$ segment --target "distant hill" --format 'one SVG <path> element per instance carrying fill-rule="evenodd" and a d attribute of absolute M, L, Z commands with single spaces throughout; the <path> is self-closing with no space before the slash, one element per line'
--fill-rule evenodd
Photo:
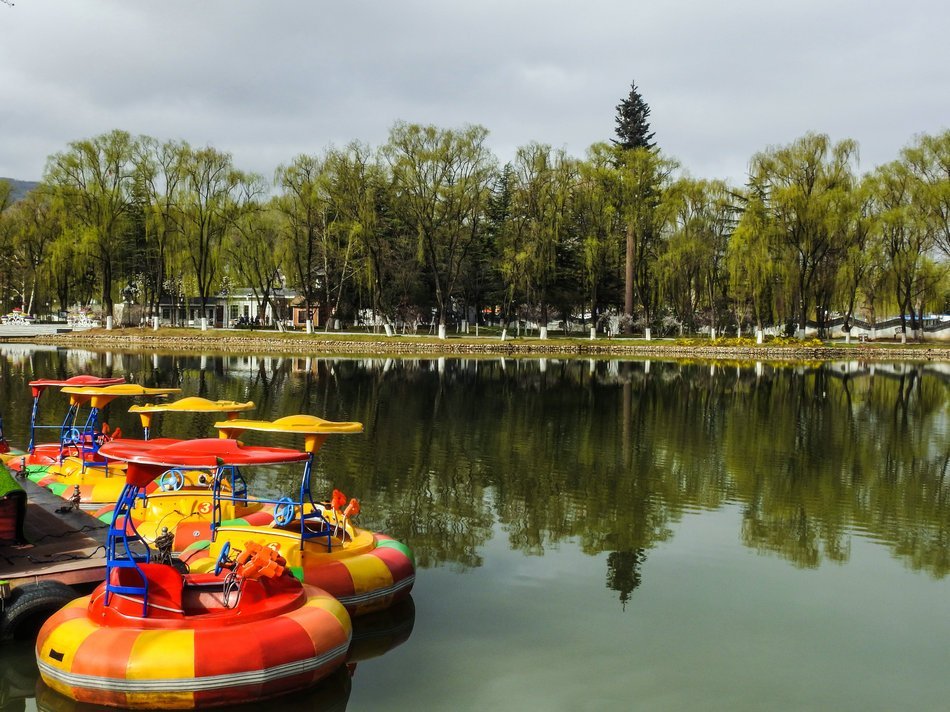
<path fill-rule="evenodd" d="M 31 191 L 39 185 L 39 182 L 35 181 L 25 181 L 8 178 L 4 178 L 0 177 L 0 181 L 9 181 L 12 185 L 12 201 L 15 202 L 22 199 Z"/>

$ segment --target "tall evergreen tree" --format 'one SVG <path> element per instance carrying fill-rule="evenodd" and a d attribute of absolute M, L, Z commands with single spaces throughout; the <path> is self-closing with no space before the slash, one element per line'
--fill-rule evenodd
<path fill-rule="evenodd" d="M 647 156 L 655 151 L 655 143 L 648 119 L 651 110 L 638 91 L 635 82 L 631 82 L 630 94 L 616 106 L 616 130 L 617 139 L 611 142 L 623 153 L 635 150 L 639 150 Z M 628 221 L 626 232 L 625 266 L 624 275 L 624 313 L 627 318 L 625 329 L 628 333 L 632 330 L 633 307 L 636 277 L 636 242 L 634 226 Z M 648 193 L 640 196 L 651 208 L 655 208 L 659 198 L 648 188 Z M 644 307 L 649 319 L 649 306 L 644 302 Z M 645 234 L 647 241 L 651 238 L 650 234 Z M 620 160 L 621 165 L 626 161 Z"/>
<path fill-rule="evenodd" d="M 624 150 L 639 148 L 651 150 L 655 147 L 654 134 L 650 129 L 648 118 L 650 114 L 650 107 L 643 99 L 636 87 L 635 82 L 631 82 L 630 95 L 617 105 L 616 126 L 615 132 L 618 138 L 612 142 Z"/>

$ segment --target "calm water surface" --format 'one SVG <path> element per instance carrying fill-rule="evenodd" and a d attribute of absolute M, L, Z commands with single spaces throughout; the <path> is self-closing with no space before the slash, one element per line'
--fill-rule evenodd
<path fill-rule="evenodd" d="M 0 344 L 0 407 L 11 443 L 25 444 L 29 409 L 28 379 L 81 373 L 118 374 L 147 385 L 179 385 L 187 395 L 255 401 L 262 419 L 300 412 L 366 424 L 365 435 L 331 440 L 324 446 L 317 486 L 328 493 L 334 486 L 362 499 L 362 525 L 389 533 L 414 547 L 419 568 L 411 606 L 357 626 L 361 642 L 348 669 L 308 695 L 254 709 L 648 710 L 946 709 L 950 698 L 950 437 L 947 365 L 717 366 L 638 361 L 470 360 L 342 360 L 35 351 Z M 0 709 L 75 709 L 47 691 L 32 699 L 35 675 L 28 650 L 0 647 Z M 165 436 L 211 436 L 213 417 L 178 415 L 157 423 Z M 294 491 L 291 473 L 264 472 L 254 486 L 267 493 Z M 136 437 L 140 426 L 117 402 L 105 418 Z M 48 394 L 44 411 L 52 425 L 64 408 L 62 395 Z"/>

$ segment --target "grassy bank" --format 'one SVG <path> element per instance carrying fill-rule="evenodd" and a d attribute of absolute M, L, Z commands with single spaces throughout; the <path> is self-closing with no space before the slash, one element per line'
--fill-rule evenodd
<path fill-rule="evenodd" d="M 271 331 L 166 329 L 156 331 L 134 328 L 110 330 L 100 329 L 32 338 L 31 342 L 98 350 L 128 350 L 158 352 L 249 353 L 290 355 L 339 354 L 343 355 L 440 356 L 501 355 L 599 357 L 648 357 L 757 360 L 838 360 L 842 359 L 950 361 L 950 347 L 928 343 L 903 344 L 885 341 L 870 343 L 805 341 L 778 339 L 757 346 L 751 339 L 675 339 L 599 338 L 595 340 L 557 336 L 544 340 L 533 337 L 510 338 L 503 341 L 497 336 L 454 335 L 444 340 L 431 336 L 386 336 L 379 334 L 280 333 Z"/>

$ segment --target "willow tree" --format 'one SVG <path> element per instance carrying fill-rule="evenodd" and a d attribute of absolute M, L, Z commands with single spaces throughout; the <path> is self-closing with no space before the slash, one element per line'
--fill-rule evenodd
<path fill-rule="evenodd" d="M 911 329 L 919 329 L 920 308 L 918 302 L 933 289 L 935 276 L 928 254 L 934 245 L 933 233 L 926 228 L 926 219 L 913 201 L 915 179 L 909 166 L 904 161 L 895 161 L 879 167 L 874 173 L 872 188 L 875 214 L 877 218 L 874 225 L 882 252 L 886 259 L 894 296 L 900 312 L 902 330 L 906 332 L 906 316 L 910 315 Z"/>
<path fill-rule="evenodd" d="M 57 237 L 50 246 L 44 265 L 45 279 L 51 294 L 55 297 L 61 311 L 67 311 L 71 304 L 75 303 L 83 290 L 79 289 L 82 284 L 90 262 L 90 258 L 66 222 L 61 219 L 61 225 Z"/>
<path fill-rule="evenodd" d="M 518 277 L 524 288 L 526 300 L 538 304 L 541 324 L 546 326 L 548 319 L 548 291 L 556 276 L 558 257 L 569 226 L 572 195 L 575 186 L 576 164 L 562 151 L 552 151 L 550 146 L 533 143 L 517 150 L 513 166 L 515 179 L 511 215 L 515 242 L 506 248 L 516 252 L 510 263 L 517 269 Z"/>
<path fill-rule="evenodd" d="M 180 203 L 181 195 L 180 188 L 184 179 L 184 163 L 189 151 L 187 144 L 171 141 L 161 143 L 150 137 L 142 137 L 136 148 L 134 160 L 137 192 L 143 195 L 145 216 L 144 225 L 146 242 L 141 269 L 146 276 L 144 302 L 149 305 L 151 313 L 156 313 L 169 267 L 170 254 L 182 232 L 183 218 Z"/>
<path fill-rule="evenodd" d="M 48 159 L 44 180 L 64 206 L 68 216 L 83 228 L 95 250 L 102 281 L 101 286 L 102 303 L 106 315 L 111 315 L 113 306 L 113 274 L 116 258 L 123 246 L 123 222 L 129 212 L 133 177 L 132 160 L 135 143 L 131 135 L 123 131 L 116 130 L 94 138 L 73 142 L 65 152 L 54 154 Z"/>
<path fill-rule="evenodd" d="M 245 202 L 245 209 L 232 213 L 224 249 L 228 257 L 228 267 L 234 270 L 244 283 L 250 287 L 258 304 L 258 319 L 263 325 L 266 314 L 266 306 L 270 304 L 278 327 L 282 330 L 277 306 L 273 301 L 273 293 L 281 287 L 280 270 L 283 260 L 281 234 L 281 215 L 272 205 L 261 205 L 256 198 L 264 192 L 263 180 L 257 176 L 241 185 L 240 190 L 249 194 Z"/>
<path fill-rule="evenodd" d="M 43 187 L 32 191 L 10 209 L 8 217 L 13 220 L 15 227 L 15 235 L 11 257 L 20 265 L 20 291 L 24 312 L 33 313 L 40 280 L 41 267 L 48 259 L 51 248 L 61 231 L 61 220 L 49 191 Z"/>
<path fill-rule="evenodd" d="M 695 329 L 697 313 L 704 291 L 701 279 L 704 262 L 708 259 L 704 220 L 706 197 L 702 182 L 685 177 L 674 182 L 668 191 L 664 205 L 666 239 L 662 251 L 657 260 L 657 274 L 662 300 L 668 304 L 680 326 L 681 335 L 684 326 L 691 330 Z"/>
<path fill-rule="evenodd" d="M 0 179 L 0 215 L 13 203 L 13 185 L 8 179 Z"/>
<path fill-rule="evenodd" d="M 727 252 L 727 262 L 730 279 L 730 292 L 736 303 L 737 321 L 741 324 L 743 312 L 749 310 L 757 330 L 761 330 L 769 313 L 771 290 L 776 270 L 781 266 L 771 258 L 774 226 L 766 208 L 764 195 L 760 187 L 752 184 L 744 199 L 744 209 L 731 238 Z"/>
<path fill-rule="evenodd" d="M 778 244 L 783 254 L 779 258 L 788 260 L 791 267 L 798 311 L 799 333 L 803 335 L 810 311 L 818 299 L 818 288 L 822 285 L 825 274 L 844 253 L 842 247 L 850 216 L 851 201 L 849 194 L 855 183 L 853 168 L 857 155 L 857 144 L 852 139 L 833 144 L 827 135 L 810 133 L 783 147 L 772 148 L 755 156 L 752 161 L 753 180 L 762 187 Z"/>
<path fill-rule="evenodd" d="M 321 284 L 321 264 L 319 244 L 326 229 L 327 213 L 325 190 L 326 176 L 321 158 L 300 154 L 288 165 L 278 167 L 275 180 L 281 191 L 276 206 L 285 217 L 284 240 L 286 246 L 284 252 L 289 274 L 304 300 L 308 314 L 308 323 L 312 322 L 313 315 L 319 303 Z"/>
<path fill-rule="evenodd" d="M 207 147 L 199 149 L 186 149 L 181 167 L 182 177 L 178 203 L 181 209 L 182 247 L 192 271 L 200 300 L 202 316 L 217 279 L 223 240 L 234 212 L 239 206 L 235 198 L 235 190 L 244 177 L 234 168 L 230 154 Z"/>
<path fill-rule="evenodd" d="M 375 240 L 370 234 L 378 231 L 378 215 L 372 173 L 370 153 L 364 146 L 354 143 L 343 149 L 328 149 L 324 162 L 327 211 L 327 223 L 320 242 L 323 274 L 324 300 L 332 314 L 340 314 L 345 294 L 363 270 L 364 244 Z"/>
<path fill-rule="evenodd" d="M 515 277 L 516 266 L 512 264 L 513 254 L 506 248 L 514 242 L 513 213 L 515 175 L 513 166 L 509 161 L 495 175 L 486 207 L 485 248 L 491 252 L 489 257 L 494 277 L 498 285 L 498 301 L 502 325 L 502 340 L 507 336 L 507 326 L 511 319 L 518 281 Z"/>
<path fill-rule="evenodd" d="M 950 129 L 936 136 L 925 135 L 918 137 L 915 143 L 905 148 L 901 153 L 901 159 L 908 167 L 914 179 L 912 187 L 914 204 L 922 219 L 922 226 L 946 256 L 950 257 Z"/>
<path fill-rule="evenodd" d="M 619 270 L 619 246 L 615 239 L 618 229 L 618 211 L 615 199 L 618 183 L 613 151 L 605 144 L 596 144 L 588 150 L 587 160 L 580 162 L 578 166 L 578 179 L 574 194 L 574 227 L 582 248 L 583 278 L 590 306 L 592 322 L 596 326 L 606 298 L 607 287 L 612 273 Z"/>
<path fill-rule="evenodd" d="M 873 290 L 873 285 L 877 280 L 876 272 L 880 270 L 884 263 L 881 253 L 872 237 L 873 211 L 872 179 L 865 175 L 852 193 L 855 208 L 852 213 L 852 219 L 844 255 L 836 276 L 836 296 L 840 311 L 844 314 L 843 331 L 850 332 L 854 313 L 858 305 L 859 295 L 868 296 Z"/>
<path fill-rule="evenodd" d="M 426 267 L 433 286 L 440 331 L 443 335 L 445 322 L 467 254 L 480 237 L 483 226 L 483 213 L 489 197 L 489 183 L 496 163 L 486 144 L 487 130 L 480 126 L 470 126 L 458 131 L 414 124 L 398 123 L 391 129 L 389 139 L 382 152 L 390 167 L 394 191 L 395 207 L 404 223 L 417 240 L 419 259 Z"/>
<path fill-rule="evenodd" d="M 728 242 L 734 228 L 736 209 L 724 182 L 699 180 L 684 177 L 674 183 L 668 191 L 663 213 L 666 217 L 668 238 L 658 262 L 658 271 L 665 297 L 671 301 L 681 323 L 685 321 L 692 326 L 698 309 L 705 304 L 710 326 L 715 329 L 719 327 L 718 312 L 720 305 L 725 303 L 728 290 L 726 271 Z"/>
<path fill-rule="evenodd" d="M 12 254 L 15 231 L 13 222 L 6 217 L 6 211 L 12 186 L 7 180 L 0 180 L 0 254 Z M 0 306 L 8 304 L 15 272 L 15 268 L 11 260 L 0 260 Z"/>
<path fill-rule="evenodd" d="M 618 203 L 624 227 L 626 251 L 625 256 L 625 290 L 624 312 L 628 322 L 632 322 L 636 299 L 648 325 L 652 322 L 656 305 L 658 288 L 655 272 L 655 265 L 659 255 L 662 217 L 658 209 L 676 164 L 652 149 L 636 148 L 617 152 L 616 157 L 618 176 Z"/>

